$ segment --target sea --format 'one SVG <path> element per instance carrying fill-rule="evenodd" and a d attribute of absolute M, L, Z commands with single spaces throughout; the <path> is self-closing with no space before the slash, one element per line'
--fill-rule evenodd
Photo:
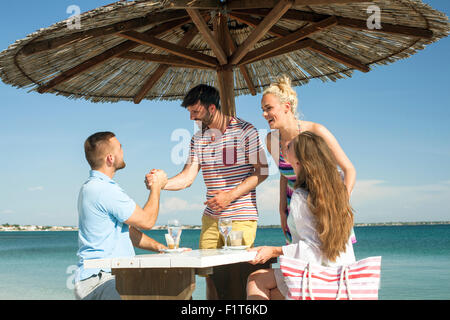
<path fill-rule="evenodd" d="M 382 256 L 381 284 L 379 294 L 379 300 L 450 300 L 450 225 L 404 225 L 402 226 L 373 226 L 355 227 L 357 242 L 354 247 L 357 260 L 372 256 Z M 49 231 L 37 232 L 0 232 L 0 300 L 73 300 L 73 281 L 77 260 L 78 239 L 76 231 L 53 232 Z M 282 232 L 280 228 L 261 228 L 257 230 L 256 246 L 269 245 L 280 246 L 284 244 Z M 198 249 L 200 230 L 183 230 L 181 246 Z M 205 300 L 205 278 L 196 277 L 196 289 L 193 295 L 193 300 Z M 164 242 L 164 230 L 152 230 L 145 233 L 158 241 Z M 143 250 L 137 249 L 135 254 L 148 254 Z"/>

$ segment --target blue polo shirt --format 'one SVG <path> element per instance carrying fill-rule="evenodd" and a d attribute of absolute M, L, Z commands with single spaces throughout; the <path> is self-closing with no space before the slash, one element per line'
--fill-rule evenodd
<path fill-rule="evenodd" d="M 129 226 L 123 222 L 130 218 L 136 207 L 136 203 L 123 191 L 117 183 L 101 172 L 92 170 L 90 176 L 81 188 L 78 200 L 79 226 L 78 238 L 79 246 L 78 256 L 79 258 L 78 269 L 75 277 L 75 281 L 81 281 L 99 273 L 102 270 L 106 272 L 111 272 L 111 269 L 84 269 L 83 264 L 84 260 L 134 256 L 135 254 L 133 245 L 129 236 Z"/>

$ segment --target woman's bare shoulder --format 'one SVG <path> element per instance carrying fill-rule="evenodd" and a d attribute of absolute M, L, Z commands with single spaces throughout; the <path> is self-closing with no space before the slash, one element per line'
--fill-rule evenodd
<path fill-rule="evenodd" d="M 311 131 L 312 128 L 315 123 L 313 122 L 301 120 L 299 120 L 299 121 L 301 132 L 307 131 Z"/>
<path fill-rule="evenodd" d="M 326 127 L 321 124 L 315 122 L 307 121 L 300 121 L 300 125 L 301 129 L 302 132 L 307 131 L 314 133 L 318 135 L 321 135 L 325 132 L 323 131 L 327 131 Z"/>

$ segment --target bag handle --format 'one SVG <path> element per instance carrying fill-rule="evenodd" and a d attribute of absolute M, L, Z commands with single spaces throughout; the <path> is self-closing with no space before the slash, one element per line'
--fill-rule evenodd
<path fill-rule="evenodd" d="M 311 300 L 314 300 L 314 297 L 312 291 L 311 279 L 312 273 L 310 269 L 310 264 L 308 263 L 303 273 L 302 282 L 302 300 L 305 300 L 306 298 L 306 287 L 308 287 L 309 293 Z M 308 280 L 308 282 L 305 281 Z M 307 276 L 308 274 L 308 278 Z"/>
<path fill-rule="evenodd" d="M 308 263 L 304 270 L 302 280 L 302 300 L 306 300 L 306 289 L 308 289 L 311 300 L 315 300 L 312 291 L 312 278 L 311 265 Z M 341 293 L 343 285 L 344 282 L 347 289 L 348 300 L 352 300 L 352 297 L 350 289 L 349 274 L 349 266 L 343 266 L 341 271 L 339 283 L 338 292 L 336 300 L 340 300 L 341 296 Z"/>
<path fill-rule="evenodd" d="M 352 300 L 352 296 L 351 296 L 349 279 L 348 270 L 349 269 L 348 266 L 343 266 L 341 271 L 339 283 L 338 292 L 336 299 L 336 300 L 340 300 L 341 296 L 341 292 L 342 284 L 345 280 L 345 284 L 347 289 L 348 300 Z"/>

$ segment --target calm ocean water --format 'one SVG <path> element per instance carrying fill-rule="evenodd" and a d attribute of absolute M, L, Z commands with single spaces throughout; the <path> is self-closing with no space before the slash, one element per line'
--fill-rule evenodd
<path fill-rule="evenodd" d="M 358 260 L 369 256 L 382 256 L 382 273 L 380 295 L 381 300 L 450 299 L 450 225 L 427 226 L 355 227 L 358 242 L 354 248 Z M 56 299 L 72 300 L 71 281 L 73 277 L 73 267 L 77 262 L 77 232 L 0 232 L 0 299 L 6 300 L 15 299 L 47 300 Z M 256 245 L 283 245 L 283 239 L 280 229 L 258 229 Z M 198 249 L 199 230 L 183 230 L 182 246 Z M 196 301 L 205 298 L 205 283 L 203 278 L 197 277 L 197 287 L 193 297 Z M 164 241 L 164 231 L 147 231 L 150 236 L 159 241 Z M 137 254 L 146 253 L 142 250 L 136 250 Z"/>

